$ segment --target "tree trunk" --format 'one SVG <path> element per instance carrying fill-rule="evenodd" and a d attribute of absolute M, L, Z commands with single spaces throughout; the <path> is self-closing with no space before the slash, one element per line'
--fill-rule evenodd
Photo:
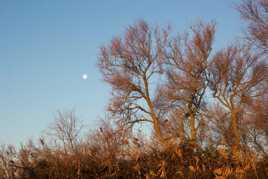
<path fill-rule="evenodd" d="M 180 123 L 179 126 L 179 134 L 180 142 L 182 145 L 185 141 L 185 137 L 184 124 L 184 120 L 182 119 L 178 119 L 180 120 L 179 123 Z"/>
<path fill-rule="evenodd" d="M 145 99 L 150 111 L 150 115 L 153 121 L 153 128 L 155 133 L 158 140 L 163 144 L 165 143 L 164 140 L 164 138 L 162 136 L 160 124 L 159 119 L 156 114 L 155 111 L 154 106 L 150 97 L 149 90 L 149 88 L 147 78 L 145 74 L 143 77 L 144 86 L 145 90 Z"/>
<path fill-rule="evenodd" d="M 239 111 L 236 110 L 232 111 L 231 116 L 231 124 L 230 129 L 231 127 L 231 132 L 232 136 L 231 137 L 232 141 L 231 148 L 232 156 L 236 161 L 239 157 L 239 152 L 240 138 L 240 134 L 238 126 L 238 112 Z"/>
<path fill-rule="evenodd" d="M 190 131 L 191 129 L 190 136 L 190 140 L 191 144 L 196 145 L 196 137 L 197 133 L 196 135 L 197 131 L 196 133 L 195 120 L 195 116 L 193 112 L 190 112 L 189 118 L 190 126 Z"/>
<path fill-rule="evenodd" d="M 148 99 L 147 102 L 150 109 L 151 117 L 153 121 L 153 128 L 156 135 L 156 136 L 161 143 L 164 143 L 164 138 L 163 138 L 160 125 L 159 120 L 155 113 L 153 105 L 150 99 Z"/>

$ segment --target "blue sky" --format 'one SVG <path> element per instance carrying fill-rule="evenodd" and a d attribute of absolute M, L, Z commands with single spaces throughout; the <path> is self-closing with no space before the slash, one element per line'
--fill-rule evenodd
<path fill-rule="evenodd" d="M 64 110 L 75 109 L 77 116 L 91 128 L 95 127 L 99 118 L 104 115 L 106 105 L 109 98 L 110 91 L 107 85 L 101 80 L 101 76 L 96 66 L 99 47 L 110 40 L 116 35 L 122 34 L 125 28 L 140 19 L 144 19 L 151 24 L 172 25 L 174 30 L 181 32 L 191 25 L 200 20 L 208 21 L 213 20 L 217 22 L 217 30 L 214 48 L 218 48 L 224 46 L 242 34 L 243 27 L 238 13 L 234 7 L 238 0 L 161 0 L 78 0 L 74 1 L 68 0 L 0 0 L 0 143 L 8 143 L 15 144 L 40 135 L 52 122 L 57 110 Z M 83 73 L 88 73 L 88 80 L 82 80 L 81 77 Z"/>

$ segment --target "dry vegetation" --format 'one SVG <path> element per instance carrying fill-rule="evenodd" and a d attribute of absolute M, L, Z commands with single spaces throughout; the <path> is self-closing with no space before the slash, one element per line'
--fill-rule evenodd
<path fill-rule="evenodd" d="M 99 60 L 98 64 L 105 81 L 112 87 L 112 97 L 108 106 L 109 117 L 103 121 L 99 128 L 85 137 L 80 134 L 82 126 L 76 118 L 73 112 L 67 113 L 59 113 L 47 137 L 43 138 L 36 144 L 30 142 L 18 150 L 11 146 L 2 146 L 0 153 L 0 177 L 9 179 L 20 178 L 53 178 L 57 179 L 68 178 L 179 178 L 255 178 L 259 179 L 268 178 L 268 68 L 267 64 L 268 34 L 268 0 L 245 0 L 238 8 L 242 16 L 249 25 L 245 40 L 213 52 L 213 43 L 216 30 L 214 23 L 200 23 L 194 26 L 185 34 L 176 34 L 169 28 L 151 27 L 146 22 L 141 21 L 128 28 L 124 36 L 114 38 L 111 42 L 100 49 Z M 134 125 L 148 123 L 152 130 L 152 135 L 148 137 L 134 131 Z"/>

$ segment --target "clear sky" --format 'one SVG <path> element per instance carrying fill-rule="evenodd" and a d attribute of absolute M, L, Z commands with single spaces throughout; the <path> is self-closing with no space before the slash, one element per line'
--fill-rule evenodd
<path fill-rule="evenodd" d="M 108 86 L 101 80 L 101 76 L 96 66 L 99 47 L 116 35 L 122 34 L 125 28 L 140 19 L 144 19 L 151 24 L 172 25 L 176 31 L 183 31 L 199 20 L 209 21 L 214 19 L 217 23 L 217 30 L 215 42 L 215 48 L 226 45 L 242 33 L 242 23 L 237 12 L 234 7 L 238 0 L 74 0 L 0 0 L 0 143 L 8 143 L 15 144 L 40 135 L 52 122 L 57 110 L 64 110 L 75 109 L 77 116 L 92 128 L 96 126 L 98 119 L 103 116 L 110 92 Z M 88 80 L 81 79 L 84 73 L 88 74 Z"/>

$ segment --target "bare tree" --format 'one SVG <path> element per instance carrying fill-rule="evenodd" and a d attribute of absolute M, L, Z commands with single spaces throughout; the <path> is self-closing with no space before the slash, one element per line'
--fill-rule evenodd
<path fill-rule="evenodd" d="M 211 52 L 215 29 L 215 24 L 204 24 L 200 23 L 199 25 L 193 27 L 191 33 L 183 37 L 175 38 L 171 41 L 169 45 L 170 49 L 166 54 L 167 62 L 169 66 L 167 73 L 168 82 L 164 90 L 167 96 L 167 100 L 172 108 L 176 108 L 183 113 L 183 116 L 176 116 L 182 120 L 186 120 L 189 122 L 190 130 L 190 138 L 193 143 L 196 144 L 197 136 L 197 120 L 201 118 L 201 113 L 204 108 L 204 97 L 207 87 L 207 70 L 209 57 Z"/>
<path fill-rule="evenodd" d="M 113 39 L 109 45 L 101 48 L 99 59 L 99 66 L 105 81 L 111 85 L 113 89 L 113 97 L 110 102 L 109 111 L 118 116 L 125 123 L 132 125 L 139 122 L 151 122 L 156 136 L 162 142 L 164 138 L 161 131 L 161 119 L 159 114 L 160 110 L 155 105 L 154 100 L 157 98 L 155 88 L 158 83 L 152 84 L 162 72 L 161 68 L 163 59 L 162 50 L 166 44 L 168 36 L 167 31 L 156 28 L 150 28 L 146 22 L 142 21 L 128 28 L 123 38 L 117 37 Z"/>
<path fill-rule="evenodd" d="M 264 87 L 267 82 L 267 67 L 262 59 L 252 53 L 250 48 L 244 46 L 240 47 L 236 46 L 232 46 L 228 48 L 221 51 L 216 54 L 210 67 L 210 88 L 213 92 L 213 95 L 225 110 L 228 114 L 230 135 L 233 157 L 239 150 L 241 139 L 241 128 L 244 122 L 245 122 L 249 115 L 248 107 L 262 97 L 267 94 Z"/>
<path fill-rule="evenodd" d="M 78 120 L 73 111 L 67 112 L 63 112 L 59 111 L 55 120 L 51 127 L 49 132 L 50 136 L 54 137 L 61 142 L 66 152 L 68 151 L 68 150 L 73 152 L 75 151 L 79 141 L 79 136 L 83 126 Z"/>

